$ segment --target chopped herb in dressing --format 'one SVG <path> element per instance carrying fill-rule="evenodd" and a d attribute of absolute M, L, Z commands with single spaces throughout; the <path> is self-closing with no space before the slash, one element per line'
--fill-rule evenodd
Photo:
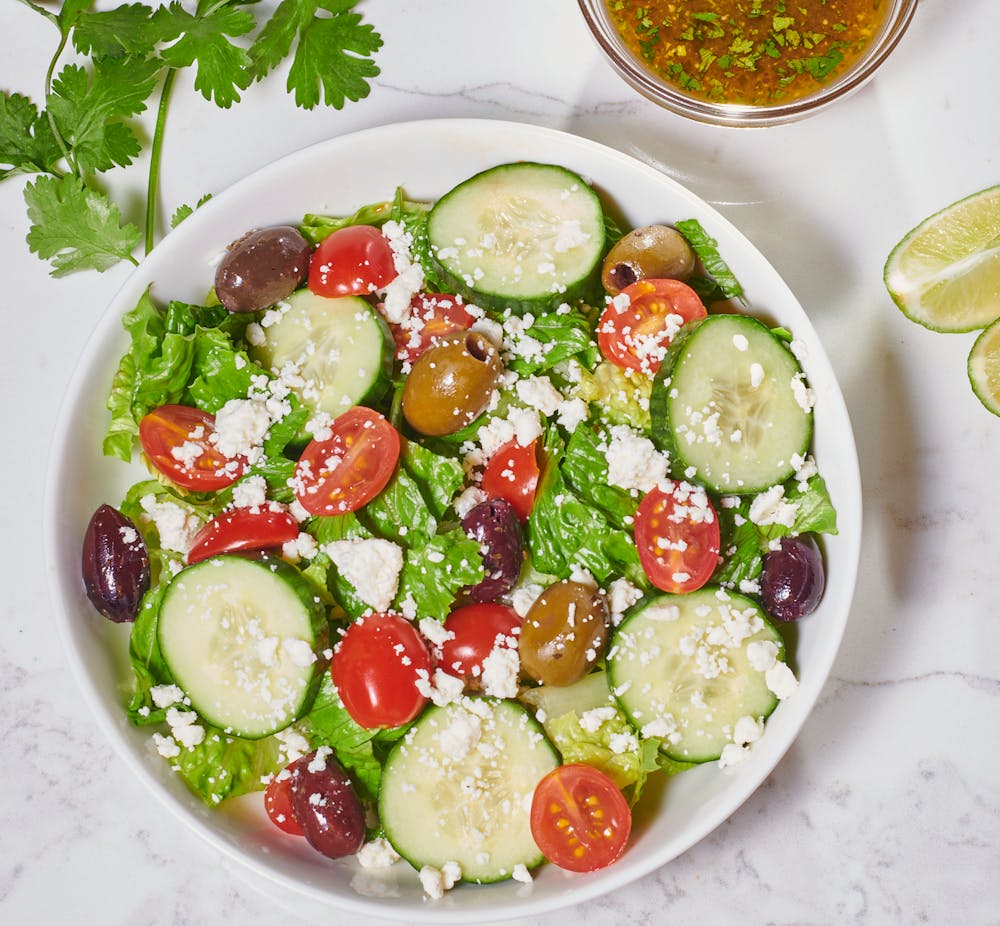
<path fill-rule="evenodd" d="M 710 101 L 750 105 L 771 105 L 795 101 L 848 71 L 861 57 L 881 31 L 891 4 L 884 0 L 662 0 L 606 0 L 613 20 L 628 46 L 655 72 L 691 96 Z"/>

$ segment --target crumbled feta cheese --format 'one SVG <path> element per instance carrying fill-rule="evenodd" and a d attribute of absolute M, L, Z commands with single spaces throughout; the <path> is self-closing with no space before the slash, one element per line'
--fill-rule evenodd
<path fill-rule="evenodd" d="M 642 590 L 637 587 L 626 578 L 622 577 L 612 581 L 609 585 L 607 599 L 609 608 L 614 623 L 619 623 L 613 619 L 620 618 L 627 609 L 642 598 Z"/>
<path fill-rule="evenodd" d="M 765 376 L 765 372 L 761 364 L 755 362 L 750 365 L 750 382 L 751 388 L 756 389 L 763 383 Z"/>
<path fill-rule="evenodd" d="M 815 404 L 815 395 L 812 389 L 807 386 L 804 375 L 800 372 L 795 374 L 792 378 L 791 385 L 793 396 L 800 408 L 807 413 L 811 411 Z"/>
<path fill-rule="evenodd" d="M 419 621 L 419 629 L 424 638 L 434 646 L 441 646 L 447 641 L 455 638 L 454 632 L 446 629 L 443 623 L 433 618 L 424 618 Z"/>
<path fill-rule="evenodd" d="M 792 671 L 784 662 L 776 661 L 765 673 L 765 681 L 768 688 L 779 700 L 784 700 L 791 696 L 797 689 L 799 684 Z"/>
<path fill-rule="evenodd" d="M 461 879 L 461 869 L 457 862 L 448 861 L 439 869 L 429 866 L 423 866 L 418 873 L 419 879 L 424 890 L 428 897 L 435 900 L 439 899 Z"/>
<path fill-rule="evenodd" d="M 750 505 L 749 516 L 750 521 L 759 525 L 777 524 L 790 528 L 794 525 L 798 510 L 798 504 L 794 502 L 789 502 L 784 499 L 784 486 L 779 484 L 774 486 L 754 497 Z"/>
<path fill-rule="evenodd" d="M 259 475 L 252 475 L 233 485 L 233 505 L 237 508 L 251 508 L 264 506 L 267 501 L 267 485 L 265 479 Z"/>
<path fill-rule="evenodd" d="M 231 399 L 216 413 L 215 428 L 209 439 L 220 453 L 229 458 L 244 456 L 252 465 L 262 457 L 262 443 L 274 420 L 265 399 Z"/>
<path fill-rule="evenodd" d="M 169 759 L 179 756 L 180 752 L 180 747 L 172 736 L 164 736 L 158 733 L 152 733 L 152 740 L 155 745 L 157 750 L 162 757 Z"/>
<path fill-rule="evenodd" d="M 750 751 L 746 746 L 738 745 L 734 743 L 728 743 L 723 748 L 718 763 L 718 768 L 725 768 L 734 766 L 744 761 L 748 756 Z"/>
<path fill-rule="evenodd" d="M 150 494 L 140 498 L 140 506 L 155 526 L 163 549 L 185 554 L 190 550 L 194 538 L 202 525 L 200 518 L 195 514 L 170 501 L 157 502 L 154 495 Z"/>
<path fill-rule="evenodd" d="M 436 736 L 443 754 L 450 760 L 461 761 L 475 749 L 480 742 L 482 734 L 482 722 L 480 718 L 468 710 L 458 710 L 453 712 L 449 724 L 440 731 Z"/>
<path fill-rule="evenodd" d="M 533 876 L 527 867 L 523 863 L 519 863 L 512 869 L 512 879 L 521 883 L 533 884 Z"/>
<path fill-rule="evenodd" d="M 389 867 L 399 860 L 399 856 L 388 841 L 382 837 L 377 837 L 362 846 L 355 855 L 360 867 L 368 869 L 377 869 Z"/>
<path fill-rule="evenodd" d="M 656 449 L 652 441 L 626 425 L 615 425 L 610 432 L 611 438 L 605 454 L 608 465 L 608 484 L 629 490 L 634 489 L 641 492 L 648 492 L 667 478 L 669 464 L 668 457 Z"/>
<path fill-rule="evenodd" d="M 487 500 L 487 495 L 483 490 L 475 486 L 468 486 L 455 500 L 453 505 L 459 518 L 463 518 L 477 505 Z"/>
<path fill-rule="evenodd" d="M 617 716 L 617 711 L 615 707 L 610 706 L 590 709 L 581 714 L 579 720 L 580 725 L 586 732 L 595 733 L 604 723 L 613 719 Z"/>
<path fill-rule="evenodd" d="M 178 686 L 171 684 L 163 685 L 153 686 L 150 690 L 150 694 L 154 704 L 158 708 L 164 708 L 184 700 L 184 693 Z"/>
<path fill-rule="evenodd" d="M 747 644 L 746 649 L 747 658 L 754 670 L 760 672 L 766 672 L 775 664 L 779 650 L 777 644 L 772 641 L 758 641 Z"/>
<path fill-rule="evenodd" d="M 516 391 L 519 399 L 527 405 L 537 410 L 543 415 L 550 417 L 556 414 L 563 400 L 561 393 L 553 386 L 550 379 L 544 376 L 531 376 L 517 380 Z"/>
<path fill-rule="evenodd" d="M 464 690 L 464 680 L 437 668 L 432 679 L 426 669 L 418 669 L 415 685 L 419 693 L 430 700 L 437 706 L 443 706 L 460 700 Z"/>
<path fill-rule="evenodd" d="M 748 715 L 739 718 L 734 725 L 733 734 L 733 742 L 738 745 L 747 745 L 758 741 L 763 734 L 764 728 L 764 724 L 761 719 Z"/>
<path fill-rule="evenodd" d="M 371 539 L 353 539 L 334 541 L 323 545 L 322 549 L 331 559 L 340 573 L 354 588 L 360 598 L 377 611 L 386 611 L 397 593 L 399 576 L 403 565 L 403 554 L 401 548 L 391 541 L 375 538 Z"/>
<path fill-rule="evenodd" d="M 300 532 L 296 538 L 282 545 L 282 556 L 292 562 L 297 562 L 303 559 L 309 560 L 315 557 L 318 550 L 318 543 L 312 535 L 306 532 Z"/>
<path fill-rule="evenodd" d="M 523 586 L 517 587 L 511 592 L 511 605 L 520 617 L 525 617 L 532 606 L 545 589 L 538 583 L 529 583 Z"/>
<path fill-rule="evenodd" d="M 499 642 L 483 660 L 481 680 L 484 692 L 487 696 L 501 698 L 516 698 L 518 691 L 518 677 L 520 669 L 520 661 L 518 651 L 506 645 L 506 642 Z"/>

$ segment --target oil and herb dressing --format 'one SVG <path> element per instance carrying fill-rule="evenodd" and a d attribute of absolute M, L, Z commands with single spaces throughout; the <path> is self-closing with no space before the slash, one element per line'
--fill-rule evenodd
<path fill-rule="evenodd" d="M 891 4 L 886 0 L 672 0 L 606 0 L 613 20 L 628 46 L 647 66 L 690 96 L 715 102 L 764 106 L 791 102 L 807 95 L 850 70 L 881 31 Z"/>

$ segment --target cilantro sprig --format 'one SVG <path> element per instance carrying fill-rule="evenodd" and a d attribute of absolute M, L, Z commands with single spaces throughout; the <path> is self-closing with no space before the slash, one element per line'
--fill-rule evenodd
<path fill-rule="evenodd" d="M 286 85 L 297 105 L 310 110 L 322 102 L 337 109 L 366 97 L 379 70 L 372 57 L 382 47 L 382 37 L 353 10 L 358 0 L 282 0 L 270 16 L 247 0 L 170 0 L 157 6 L 128 1 L 111 10 L 93 11 L 93 0 L 64 0 L 57 11 L 30 0 L 20 1 L 53 24 L 59 35 L 46 72 L 42 106 L 15 90 L 0 89 L 0 181 L 27 176 L 24 193 L 30 225 L 27 238 L 30 250 L 51 264 L 54 277 L 86 269 L 104 271 L 122 261 L 137 263 L 136 253 L 142 244 L 147 254 L 156 242 L 156 210 L 165 130 L 177 73 L 191 70 L 194 89 L 213 104 L 226 109 L 239 102 L 254 82 L 263 79 L 285 59 L 292 58 Z M 144 216 L 134 216 L 109 198 L 98 178 L 104 172 L 131 167 L 143 152 L 145 140 L 133 122 L 153 105 L 157 113 L 149 148 L 147 187 Z M 193 210 L 182 205 L 174 212 L 174 225 Z M 75 62 L 59 65 L 70 48 L 78 54 Z"/>

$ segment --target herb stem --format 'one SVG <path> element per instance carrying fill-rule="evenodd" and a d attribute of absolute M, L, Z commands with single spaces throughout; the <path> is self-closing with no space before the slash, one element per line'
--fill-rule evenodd
<path fill-rule="evenodd" d="M 29 0 L 20 0 L 21 3 L 53 22 L 62 32 L 58 15 Z"/>
<path fill-rule="evenodd" d="M 48 17 L 52 18 L 60 32 L 60 40 L 47 68 L 44 83 L 44 94 L 46 102 L 50 99 L 52 82 L 56 66 L 66 46 L 69 36 L 69 31 L 61 28 L 58 18 L 43 9 L 37 7 L 28 0 L 22 0 L 26 3 Z M 78 173 L 70 151 L 56 123 L 50 106 L 46 105 L 45 114 L 54 138 L 72 173 Z"/>
<path fill-rule="evenodd" d="M 166 118 L 172 89 L 176 72 L 176 68 L 168 68 L 161 90 L 154 133 L 151 148 L 146 201 L 145 238 L 145 253 L 149 254 L 154 245 L 155 235 L 159 177 Z"/>

